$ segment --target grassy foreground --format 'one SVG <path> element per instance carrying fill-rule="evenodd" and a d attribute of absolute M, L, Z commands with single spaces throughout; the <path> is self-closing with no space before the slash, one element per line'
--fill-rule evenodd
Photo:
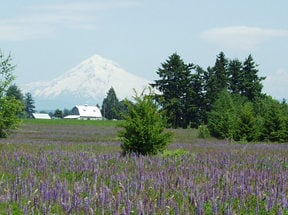
<path fill-rule="evenodd" d="M 196 130 L 172 130 L 175 134 L 174 142 L 169 147 L 169 151 L 157 156 L 137 157 L 122 157 L 120 153 L 120 142 L 117 136 L 117 122 L 93 121 L 69 121 L 59 120 L 43 121 L 29 120 L 24 122 L 23 126 L 7 139 L 0 139 L 0 214 L 174 214 L 288 214 L 288 148 L 286 144 L 230 144 L 213 140 L 198 140 Z"/>

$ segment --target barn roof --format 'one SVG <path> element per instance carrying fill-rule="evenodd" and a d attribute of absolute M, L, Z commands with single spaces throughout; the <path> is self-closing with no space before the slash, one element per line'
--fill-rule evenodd
<path fill-rule="evenodd" d="M 32 113 L 33 117 L 36 119 L 50 119 L 52 118 L 48 115 L 50 114 L 42 113 Z"/>
<path fill-rule="evenodd" d="M 99 118 L 103 117 L 102 116 L 100 109 L 96 106 L 80 105 L 76 105 L 75 108 L 77 108 L 79 113 L 80 117 Z"/>

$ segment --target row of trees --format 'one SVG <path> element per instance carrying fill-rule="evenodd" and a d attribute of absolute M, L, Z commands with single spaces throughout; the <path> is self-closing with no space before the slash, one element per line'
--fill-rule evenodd
<path fill-rule="evenodd" d="M 228 91 L 231 95 L 235 95 L 244 97 L 251 101 L 262 96 L 262 86 L 261 81 L 265 79 L 264 77 L 258 77 L 257 72 L 258 74 L 257 66 L 250 54 L 246 60 L 243 63 L 237 59 L 231 60 L 227 59 L 224 53 L 222 51 L 217 57 L 214 66 L 210 67 L 205 70 L 201 67 L 192 63 L 186 64 L 177 53 L 172 54 L 165 63 L 162 63 L 162 67 L 158 69 L 157 73 L 160 78 L 150 85 L 161 93 L 156 98 L 157 102 L 161 105 L 163 111 L 165 111 L 168 118 L 168 122 L 172 128 L 176 128 L 180 127 L 185 128 L 189 126 L 197 128 L 200 124 L 207 124 L 208 120 L 208 114 L 212 109 L 214 103 L 218 97 L 219 93 L 224 90 Z"/>
<path fill-rule="evenodd" d="M 281 102 L 273 99 L 269 96 L 264 96 L 250 101 L 246 98 L 233 95 L 226 91 L 222 91 L 218 96 L 218 98 L 213 105 L 211 112 L 208 113 L 208 121 L 207 125 L 212 136 L 223 139 L 224 138 L 239 141 L 261 141 L 284 142 L 288 142 L 288 106 L 285 101 Z"/>
<path fill-rule="evenodd" d="M 31 114 L 35 113 L 35 103 L 31 93 L 29 92 L 28 92 L 23 95 L 21 91 L 16 84 L 12 84 L 14 85 L 10 85 L 6 93 L 6 96 L 15 99 L 21 103 L 23 107 L 23 111 L 17 115 L 21 118 L 33 118 L 33 115 Z"/>
<path fill-rule="evenodd" d="M 227 58 L 222 51 L 217 56 L 214 66 L 204 69 L 198 65 L 192 63 L 186 64 L 177 53 L 172 54 L 161 66 L 157 71 L 159 79 L 150 84 L 159 93 L 153 96 L 154 102 L 158 105 L 158 110 L 167 118 L 168 126 L 174 128 L 186 128 L 188 127 L 197 128 L 201 125 L 206 125 L 212 135 L 218 138 L 229 138 L 235 140 L 260 141 L 264 140 L 275 141 L 288 141 L 288 107 L 285 101 L 281 103 L 262 93 L 262 81 L 266 78 L 258 76 L 258 67 L 250 54 L 243 62 L 236 59 L 232 60 Z M 23 95 L 16 85 L 10 85 L 14 78 L 11 72 L 14 68 L 12 64 L 10 55 L 5 59 L 1 53 L 0 57 L 1 63 L 0 72 L 1 76 L 0 91 L 0 112 L 1 116 L 0 127 L 0 135 L 5 137 L 7 128 L 12 128 L 17 120 L 12 115 L 17 112 L 16 116 L 22 116 L 31 117 L 35 107 L 34 102 L 30 93 Z M 127 102 L 119 101 L 113 88 L 111 87 L 103 101 L 101 109 L 103 116 L 108 119 L 121 119 L 129 109 L 130 106 Z M 65 114 L 69 114 L 69 110 L 62 111 L 57 109 L 53 116 L 62 118 Z"/>
<path fill-rule="evenodd" d="M 225 138 L 238 141 L 277 141 L 281 142 L 288 141 L 288 106 L 285 101 L 280 102 L 261 92 L 263 87 L 261 82 L 266 78 L 258 76 L 258 66 L 250 55 L 242 62 L 237 59 L 228 59 L 222 51 L 217 56 L 214 66 L 209 67 L 205 70 L 201 67 L 192 63 L 186 64 L 177 53 L 172 54 L 166 62 L 162 63 L 157 72 L 159 79 L 150 84 L 159 93 L 153 96 L 159 106 L 159 110 L 167 117 L 168 127 L 175 128 L 186 128 L 188 127 L 197 128 L 201 125 L 207 126 L 211 135 L 218 138 Z M 102 114 L 109 119 L 121 119 L 121 112 L 125 111 L 125 107 L 122 102 L 118 101 L 115 91 L 111 88 L 103 102 L 102 109 Z"/>
<path fill-rule="evenodd" d="M 33 105 L 33 102 L 31 94 L 27 94 L 26 93 L 24 97 L 21 92 L 17 86 L 11 84 L 15 78 L 12 72 L 15 68 L 15 65 L 12 64 L 12 58 L 10 54 L 6 58 L 0 50 L 0 137 L 6 137 L 10 130 L 16 128 L 20 123 L 20 117 L 24 117 L 25 113 L 30 114 L 31 109 Z"/>
<path fill-rule="evenodd" d="M 186 64 L 177 53 L 172 54 L 157 72 L 160 78 L 150 85 L 160 92 L 155 99 L 161 105 L 161 110 L 167 117 L 170 127 L 175 128 L 181 127 L 183 128 L 192 127 L 196 128 L 200 125 L 207 125 L 211 135 L 220 138 L 227 138 L 235 140 L 258 141 L 288 141 L 288 107 L 285 101 L 281 103 L 270 96 L 262 93 L 262 81 L 266 78 L 258 76 L 258 66 L 250 55 L 242 62 L 237 59 L 231 60 L 226 58 L 225 53 L 221 52 L 216 59 L 214 66 L 208 67 L 206 71 L 201 67 L 192 63 Z"/>

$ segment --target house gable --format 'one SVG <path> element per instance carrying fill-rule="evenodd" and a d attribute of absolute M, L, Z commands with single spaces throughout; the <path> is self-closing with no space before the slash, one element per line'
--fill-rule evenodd
<path fill-rule="evenodd" d="M 80 119 L 101 119 L 102 117 L 102 115 L 100 109 L 96 106 L 80 105 L 76 105 L 72 110 L 72 115 L 78 115 Z"/>

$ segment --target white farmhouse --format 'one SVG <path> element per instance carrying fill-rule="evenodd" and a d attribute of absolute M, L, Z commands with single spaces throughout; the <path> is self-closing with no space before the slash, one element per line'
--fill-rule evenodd
<path fill-rule="evenodd" d="M 95 120 L 102 119 L 102 115 L 100 109 L 96 106 L 80 105 L 76 105 L 76 106 L 72 108 L 71 113 L 72 114 L 65 117 L 63 118 L 68 119 L 80 119 L 87 120 L 87 119 L 91 120 Z"/>

